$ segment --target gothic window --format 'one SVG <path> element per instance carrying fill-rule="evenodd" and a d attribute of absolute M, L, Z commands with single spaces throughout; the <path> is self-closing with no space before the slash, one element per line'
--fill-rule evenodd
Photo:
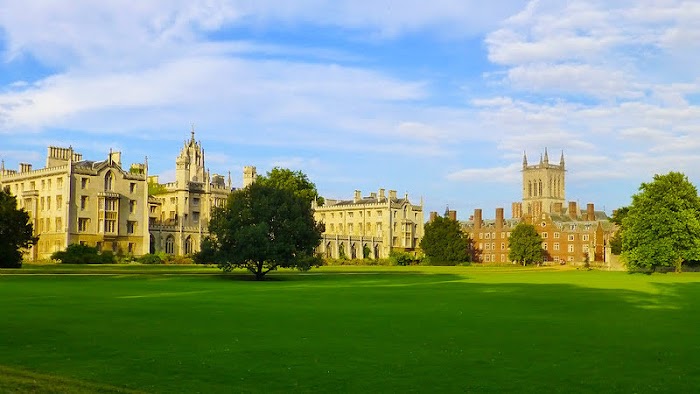
<path fill-rule="evenodd" d="M 170 235 L 166 238 L 165 247 L 165 252 L 168 254 L 174 254 L 174 237 L 171 235 Z"/>
<path fill-rule="evenodd" d="M 528 197 L 532 197 L 532 182 L 530 181 L 528 181 Z"/>
<path fill-rule="evenodd" d="M 543 195 L 543 189 L 542 182 L 543 181 L 539 180 L 539 186 L 538 195 L 541 196 Z"/>
<path fill-rule="evenodd" d="M 192 247 L 192 240 L 190 236 L 188 236 L 185 241 L 184 247 L 185 251 L 185 255 L 190 254 L 193 252 Z"/>
<path fill-rule="evenodd" d="M 113 189 L 113 183 L 114 179 L 113 175 L 111 171 L 110 171 L 105 175 L 104 188 L 107 191 L 112 191 Z"/>

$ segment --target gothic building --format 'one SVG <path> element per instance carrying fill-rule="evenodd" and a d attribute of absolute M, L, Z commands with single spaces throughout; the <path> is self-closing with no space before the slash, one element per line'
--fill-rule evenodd
<path fill-rule="evenodd" d="M 110 151 L 106 159 L 101 161 L 83 160 L 82 155 L 72 149 L 50 146 L 48 150 L 45 168 L 33 169 L 31 164 L 21 163 L 18 171 L 0 168 L 0 187 L 7 188 L 17 198 L 19 207 L 26 209 L 39 242 L 27 251 L 26 258 L 33 260 L 49 258 L 53 252 L 63 250 L 71 243 L 95 246 L 100 250 L 108 250 L 118 253 L 139 255 L 148 252 L 147 169 L 147 164 L 132 164 L 128 171 L 122 168 L 121 153 Z"/>
<path fill-rule="evenodd" d="M 225 180 L 223 175 L 211 174 L 205 166 L 205 153 L 200 142 L 196 141 L 192 130 L 190 139 L 184 142 L 182 149 L 176 159 L 176 174 L 174 182 L 160 184 L 157 176 L 149 178 L 150 195 L 148 201 L 149 208 L 150 248 L 152 252 L 163 251 L 168 254 L 185 255 L 199 251 L 202 240 L 208 233 L 207 225 L 209 221 L 212 208 L 223 206 L 232 190 L 230 172 Z M 255 167 L 244 167 L 244 182 L 252 182 L 256 176 Z"/>

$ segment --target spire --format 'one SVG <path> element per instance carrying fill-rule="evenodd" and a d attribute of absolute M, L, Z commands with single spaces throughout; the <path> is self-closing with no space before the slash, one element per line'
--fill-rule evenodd
<path fill-rule="evenodd" d="M 541 153 L 540 156 L 540 162 L 539 160 L 540 165 L 543 164 L 543 157 Z"/>
<path fill-rule="evenodd" d="M 4 173 L 5 167 L 5 163 L 4 158 L 2 161 L 1 159 L 0 167 L 0 171 L 3 171 Z"/>
<path fill-rule="evenodd" d="M 144 163 L 146 171 L 148 170 L 148 156 L 145 156 Z"/>
<path fill-rule="evenodd" d="M 195 142 L 195 133 L 194 124 L 192 124 L 191 127 L 191 142 Z"/>
<path fill-rule="evenodd" d="M 548 164 L 549 161 L 547 148 L 545 146 L 544 157 L 544 163 L 547 164 Z"/>
<path fill-rule="evenodd" d="M 449 205 L 446 205 L 446 207 L 444 215 L 445 218 L 449 217 Z"/>
<path fill-rule="evenodd" d="M 526 151 L 524 151 L 523 158 L 523 168 L 526 168 L 528 164 L 527 160 Z"/>
<path fill-rule="evenodd" d="M 560 164 L 563 168 L 565 164 L 563 149 L 561 153 Z"/>
<path fill-rule="evenodd" d="M 231 173 L 229 169 L 228 174 L 227 185 L 228 189 L 231 189 Z"/>

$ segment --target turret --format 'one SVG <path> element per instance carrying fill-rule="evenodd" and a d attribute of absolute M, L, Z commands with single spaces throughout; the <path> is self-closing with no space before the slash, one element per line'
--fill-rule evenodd
<path fill-rule="evenodd" d="M 547 148 L 545 147 L 544 155 L 544 159 L 543 160 L 544 164 L 548 164 L 549 161 Z"/>
<path fill-rule="evenodd" d="M 524 150 L 523 159 L 523 163 L 522 161 L 523 169 L 525 169 L 526 168 L 528 164 L 527 159 L 526 153 Z"/>

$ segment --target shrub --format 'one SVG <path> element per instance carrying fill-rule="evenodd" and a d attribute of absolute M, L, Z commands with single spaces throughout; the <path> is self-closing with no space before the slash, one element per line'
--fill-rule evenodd
<path fill-rule="evenodd" d="M 115 260 L 114 255 L 111 251 L 107 251 L 99 253 L 96 247 L 78 244 L 71 244 L 63 251 L 54 252 L 51 256 L 51 260 L 58 260 L 64 264 L 113 264 Z"/>
<path fill-rule="evenodd" d="M 137 259 L 138 262 L 142 264 L 161 264 L 165 263 L 163 261 L 158 255 L 148 253 L 150 254 L 145 254 L 141 256 Z"/>
<path fill-rule="evenodd" d="M 395 250 L 390 253 L 389 259 L 392 265 L 405 266 L 421 263 L 421 259 L 414 256 L 407 252 L 395 251 Z"/>

